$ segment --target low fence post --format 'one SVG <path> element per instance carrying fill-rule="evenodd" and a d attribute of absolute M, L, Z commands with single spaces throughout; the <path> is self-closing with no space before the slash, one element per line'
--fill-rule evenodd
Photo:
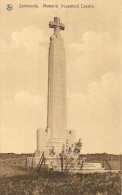
<path fill-rule="evenodd" d="M 32 170 L 33 168 L 33 154 L 32 156 Z"/>
<path fill-rule="evenodd" d="M 63 162 L 64 164 L 63 160 L 63 156 L 61 156 L 61 172 L 63 172 Z"/>
<path fill-rule="evenodd" d="M 25 168 L 26 170 L 27 168 L 27 158 L 26 156 Z"/>

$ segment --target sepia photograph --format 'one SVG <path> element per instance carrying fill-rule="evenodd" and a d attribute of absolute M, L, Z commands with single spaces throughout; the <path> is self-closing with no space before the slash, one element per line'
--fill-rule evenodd
<path fill-rule="evenodd" d="M 122 55 L 121 40 L 121 8 L 122 4 L 121 0 L 31 0 L 5 0 L 0 2 L 0 195 L 122 195 L 121 182 L 122 140 L 121 85 L 122 77 L 121 68 L 121 59 Z"/>

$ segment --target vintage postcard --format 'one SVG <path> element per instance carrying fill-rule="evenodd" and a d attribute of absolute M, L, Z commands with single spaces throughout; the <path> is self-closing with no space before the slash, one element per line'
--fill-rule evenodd
<path fill-rule="evenodd" d="M 121 37 L 121 10 L 122 4 L 121 0 L 1 0 L 0 5 L 0 195 L 86 195 L 121 195 L 121 158 L 122 144 L 121 121 L 122 115 L 121 110 Z"/>

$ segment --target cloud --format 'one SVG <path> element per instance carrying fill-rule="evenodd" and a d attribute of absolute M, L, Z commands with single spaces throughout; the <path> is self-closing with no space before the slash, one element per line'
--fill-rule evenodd
<path fill-rule="evenodd" d="M 38 28 L 35 26 L 29 26 L 27 27 L 21 31 L 17 31 L 12 33 L 11 38 L 12 36 L 11 47 L 12 48 L 17 48 L 23 46 L 24 46 L 27 55 L 35 55 L 36 52 L 38 54 L 39 49 L 40 50 L 40 45 L 41 47 L 43 46 L 39 44 L 41 44 L 45 42 L 47 37 L 45 35 L 43 30 Z"/>
<path fill-rule="evenodd" d="M 8 43 L 4 37 L 1 37 L 0 39 L 1 46 L 0 48 L 1 50 L 1 54 L 6 53 L 7 53 L 8 57 L 10 52 L 14 51 L 15 57 L 19 49 L 20 54 L 23 55 L 33 58 L 39 58 L 40 52 L 41 50 L 42 55 L 42 57 L 46 50 L 45 46 L 45 42 L 46 43 L 48 39 L 44 33 L 45 32 L 41 29 L 35 26 L 28 26 L 20 31 L 18 31 L 12 32 L 11 37 L 10 43 L 9 41 Z"/>
<path fill-rule="evenodd" d="M 81 85 L 83 91 L 86 91 L 88 83 L 92 82 L 93 81 L 98 81 L 103 74 L 110 71 L 117 73 L 115 74 L 120 74 L 120 53 L 118 48 L 113 40 L 111 36 L 108 32 L 101 33 L 97 33 L 92 31 L 84 33 L 79 39 L 79 42 L 73 42 L 67 45 L 66 50 L 67 71 L 67 74 L 69 78 L 68 80 L 68 84 L 72 82 L 72 77 L 74 81 L 72 87 L 71 84 L 69 90 L 72 91 L 78 92 L 79 90 L 78 85 Z"/>
<path fill-rule="evenodd" d="M 18 153 L 25 152 L 33 152 L 36 148 L 36 129 L 40 127 L 40 126 L 45 129 L 46 127 L 46 99 L 45 99 L 40 96 L 35 96 L 29 95 L 31 94 L 26 91 L 19 92 L 21 93 L 16 94 L 13 100 L 3 100 L 1 104 L 1 151 L 4 152 L 20 152 Z"/>
<path fill-rule="evenodd" d="M 81 94 L 72 94 L 68 99 L 68 116 L 70 128 L 76 129 L 76 132 L 77 136 L 82 138 L 84 143 L 83 151 L 86 152 L 107 152 L 120 153 L 121 151 L 121 135 L 120 130 L 121 124 L 120 101 L 121 103 L 120 90 L 120 80 L 116 77 L 114 73 L 110 72 L 104 74 L 98 82 L 93 82 L 89 83 L 87 93 L 85 94 L 79 93 Z"/>
<path fill-rule="evenodd" d="M 111 37 L 110 34 L 106 32 L 102 33 L 97 33 L 92 31 L 88 31 L 90 32 L 87 32 L 83 34 L 81 39 L 81 43 L 76 43 L 78 42 L 73 43 L 73 42 L 68 45 L 68 47 L 72 53 L 84 52 L 82 53 L 85 55 L 91 54 L 90 51 L 93 52 L 95 51 L 96 52 L 102 51 L 102 53 L 107 51 L 112 52 L 114 51 L 110 49 L 112 48 L 111 47 L 113 48 L 114 45 L 112 39 L 111 41 Z M 109 45 L 109 47 L 106 47 L 106 45 Z M 104 51 L 103 49 L 104 46 Z M 98 57 L 97 55 L 96 57 Z"/>
<path fill-rule="evenodd" d="M 21 91 L 28 91 L 32 92 L 33 90 L 34 95 L 38 93 L 38 89 L 40 86 L 40 91 L 44 91 L 45 90 L 43 86 L 46 86 L 47 81 L 47 77 L 44 75 L 47 73 L 48 63 L 48 52 L 46 40 L 47 40 L 43 30 L 34 26 L 29 26 L 20 31 L 13 32 L 11 35 L 11 40 L 8 42 L 6 38 L 1 37 L 1 61 L 1 73 L 0 71 L 1 79 L 1 90 L 2 98 L 6 98 L 6 97 L 10 98 Z"/>

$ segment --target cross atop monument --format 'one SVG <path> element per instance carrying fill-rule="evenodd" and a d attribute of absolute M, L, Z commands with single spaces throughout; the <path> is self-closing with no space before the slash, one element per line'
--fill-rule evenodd
<path fill-rule="evenodd" d="M 58 35 L 60 32 L 60 30 L 64 30 L 65 29 L 65 25 L 61 23 L 60 22 L 60 18 L 58 17 L 54 17 L 54 21 L 53 22 L 49 22 L 49 28 L 54 28 L 54 35 Z"/>

